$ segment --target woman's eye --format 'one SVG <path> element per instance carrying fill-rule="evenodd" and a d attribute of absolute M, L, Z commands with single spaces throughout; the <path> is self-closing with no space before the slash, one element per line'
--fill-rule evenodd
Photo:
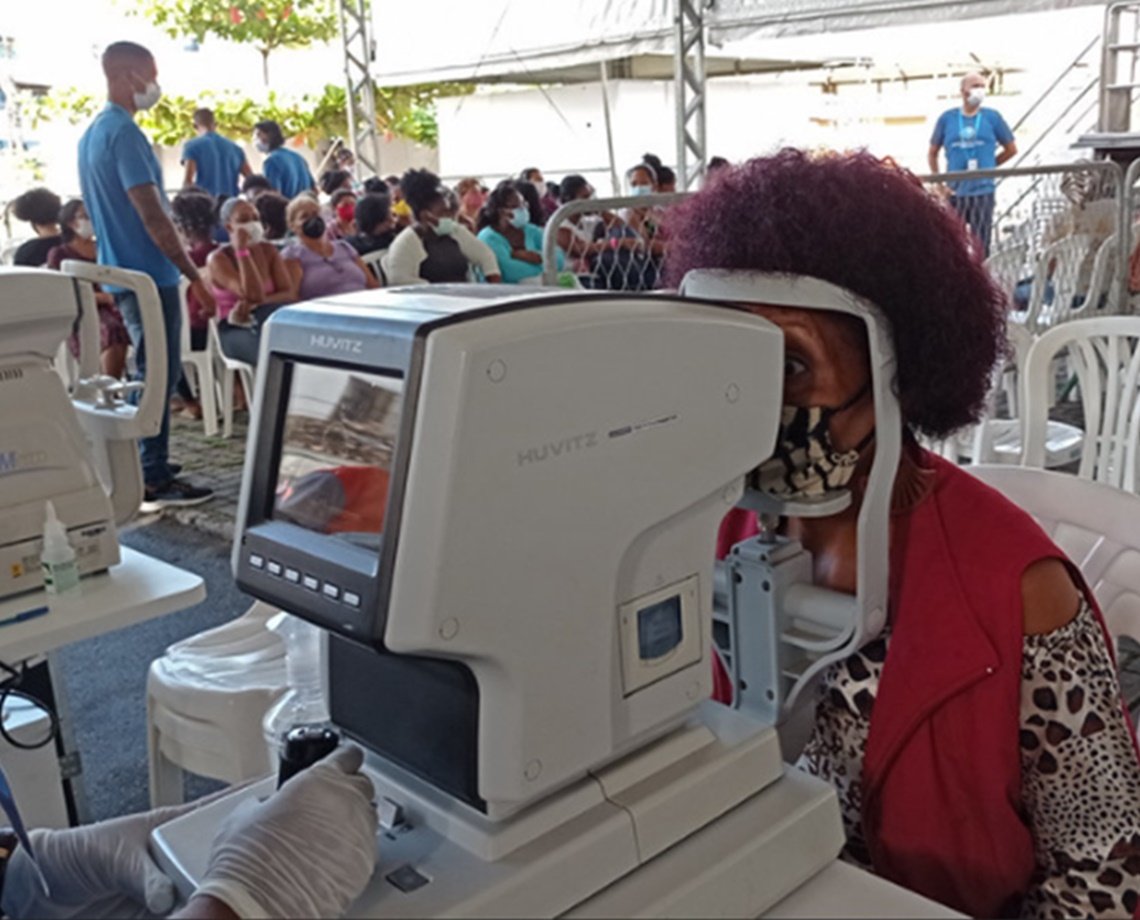
<path fill-rule="evenodd" d="M 808 368 L 807 364 L 800 359 L 794 356 L 786 356 L 785 360 L 784 371 L 785 378 L 789 379 L 806 372 Z"/>

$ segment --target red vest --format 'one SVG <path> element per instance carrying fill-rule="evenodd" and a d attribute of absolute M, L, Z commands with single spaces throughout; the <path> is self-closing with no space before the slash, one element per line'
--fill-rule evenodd
<path fill-rule="evenodd" d="M 877 874 L 974 917 L 1015 916 L 1035 867 L 1032 837 L 1022 816 L 1019 740 L 1022 639 L 1021 573 L 1038 559 L 1064 556 L 1027 514 L 965 471 L 927 453 L 921 462 L 938 473 L 933 490 L 911 511 L 891 519 L 891 642 L 872 716 L 863 770 L 863 829 Z M 724 551 L 756 524 L 747 513 L 734 511 L 722 526 L 719 550 Z M 713 686 L 725 691 L 728 684 L 721 673 Z"/>

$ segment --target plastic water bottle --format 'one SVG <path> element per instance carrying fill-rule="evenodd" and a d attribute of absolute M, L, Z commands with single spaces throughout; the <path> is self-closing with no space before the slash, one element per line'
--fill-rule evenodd
<path fill-rule="evenodd" d="M 274 763 L 279 759 L 285 735 L 294 728 L 327 725 L 330 719 L 322 680 L 324 631 L 312 624 L 288 613 L 282 613 L 270 620 L 269 627 L 281 636 L 286 645 L 286 669 L 288 688 L 281 698 L 268 710 L 263 720 L 263 732 Z"/>
<path fill-rule="evenodd" d="M 47 593 L 57 595 L 75 591 L 79 588 L 79 573 L 76 561 L 76 554 L 69 542 L 66 530 L 58 518 L 52 501 L 46 501 L 46 517 L 43 534 L 41 560 L 44 588 Z"/>

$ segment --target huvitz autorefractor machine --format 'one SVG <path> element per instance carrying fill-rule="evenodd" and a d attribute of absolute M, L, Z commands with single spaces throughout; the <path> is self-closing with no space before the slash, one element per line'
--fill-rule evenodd
<path fill-rule="evenodd" d="M 366 746 L 381 813 L 376 875 L 351 913 L 361 916 L 756 915 L 833 861 L 843 842 L 837 803 L 830 786 L 784 767 L 774 727 L 744 711 L 710 703 L 714 544 L 720 520 L 742 496 L 745 475 L 772 451 L 782 408 L 783 340 L 776 327 L 745 311 L 675 297 L 556 294 L 490 287 L 431 286 L 354 294 L 279 310 L 265 330 L 233 562 L 244 590 L 329 629 L 329 700 L 333 723 Z M 154 837 L 159 858 L 189 892 L 204 868 L 215 823 L 261 789 L 252 787 L 163 827 Z"/>

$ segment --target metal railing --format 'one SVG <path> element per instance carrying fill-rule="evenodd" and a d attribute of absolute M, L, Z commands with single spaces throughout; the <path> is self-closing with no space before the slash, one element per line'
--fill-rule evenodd
<path fill-rule="evenodd" d="M 1033 323 L 1045 326 L 1083 313 L 1089 295 L 1097 301 L 1086 305 L 1107 312 L 1128 311 L 1128 257 L 1133 248 L 1130 230 L 1134 210 L 1130 197 L 1140 178 L 1140 164 L 1126 176 L 1120 166 L 1110 161 L 1079 161 L 1067 164 L 987 170 L 919 176 L 934 194 L 943 195 L 979 237 L 988 235 L 991 270 L 1009 294 L 1015 316 L 1033 309 Z M 660 230 L 666 209 L 691 193 L 577 200 L 562 206 L 548 221 L 544 244 L 543 283 L 553 285 L 561 282 L 611 290 L 648 290 L 660 287 L 669 245 L 668 232 Z M 652 238 L 639 231 L 637 215 L 649 214 Z M 981 195 L 962 194 L 987 188 L 968 184 L 992 180 L 992 192 Z M 559 243 L 571 245 L 560 269 L 558 259 Z M 1039 264 L 1046 249 L 1050 253 L 1045 265 Z"/>

